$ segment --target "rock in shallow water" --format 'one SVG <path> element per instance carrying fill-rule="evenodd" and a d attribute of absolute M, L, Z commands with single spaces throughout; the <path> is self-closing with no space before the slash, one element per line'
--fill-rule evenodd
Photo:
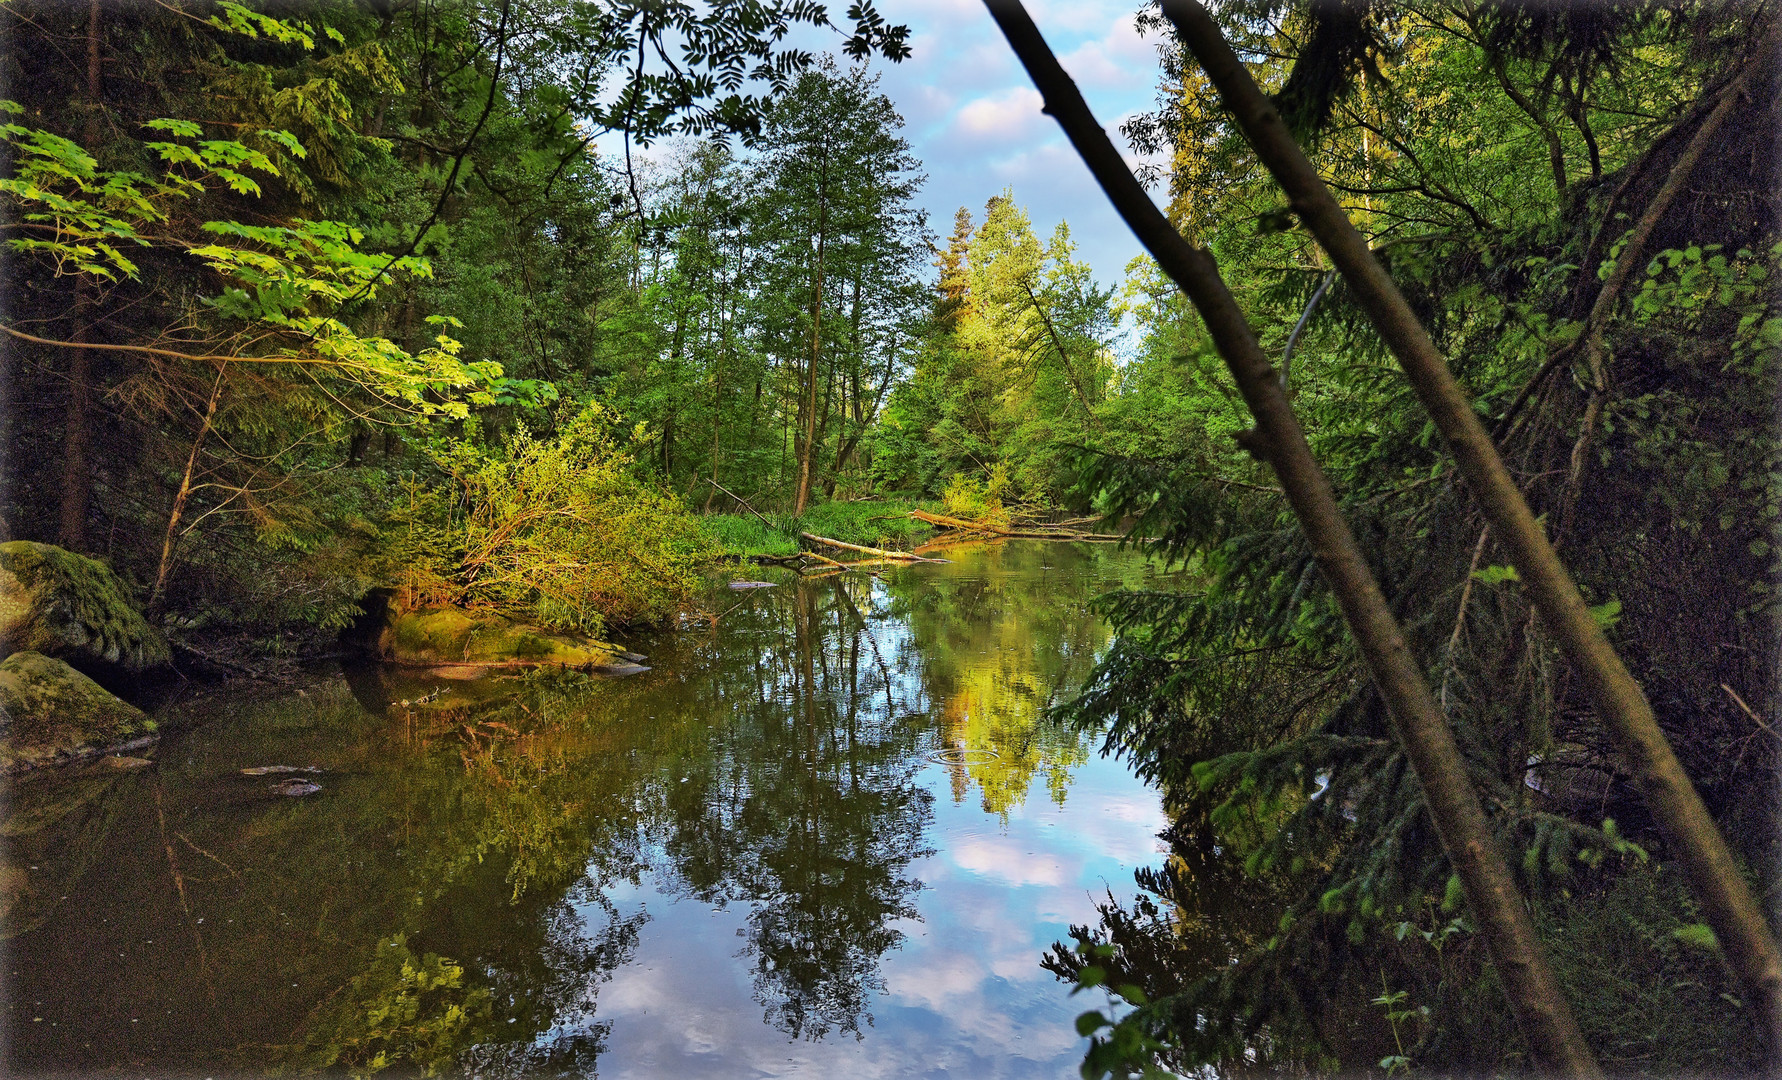
<path fill-rule="evenodd" d="M 387 614 L 373 646 L 378 657 L 386 662 L 428 668 L 441 677 L 474 677 L 488 671 L 529 667 L 561 667 L 602 674 L 614 674 L 627 665 L 617 662 L 619 650 L 603 642 L 549 631 L 492 614 L 472 613 L 456 607 Z"/>
<path fill-rule="evenodd" d="M 112 746 L 153 728 L 144 712 L 116 697 L 67 663 L 34 651 L 15 652 L 0 662 L 0 772 L 70 761 L 96 748 Z"/>

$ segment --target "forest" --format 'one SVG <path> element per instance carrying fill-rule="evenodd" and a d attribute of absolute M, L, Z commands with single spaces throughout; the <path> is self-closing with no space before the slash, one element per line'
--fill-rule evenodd
<path fill-rule="evenodd" d="M 1777 368 L 1782 349 L 1779 14 L 1766 0 L 1617 0 L 1575 5 L 1457 0 L 1249 0 L 1144 7 L 1138 22 L 1159 44 L 1155 107 L 1120 128 L 1178 243 L 1217 271 L 1231 322 L 1209 316 L 1166 257 L 1134 259 L 1120 281 L 1098 281 L 1063 224 L 1040 236 L 1018 189 L 987 190 L 943 228 L 919 208 L 927 171 L 877 73 L 912 48 L 897 11 L 741 0 L 348 0 L 295 4 L 10 2 L 0 5 L 0 177 L 6 294 L 0 318 L 0 536 L 98 559 L 186 665 L 213 678 L 272 670 L 330 651 L 374 606 L 493 613 L 559 634 L 603 639 L 698 616 L 692 598 L 713 566 L 844 557 L 829 541 L 902 551 L 953 525 L 1111 534 L 1182 572 L 1182 587 L 1122 589 L 1094 600 L 1113 637 L 1046 722 L 1086 733 L 1164 794 L 1171 856 L 1043 959 L 1086 1003 L 1084 1076 L 1338 1072 L 1755 1073 L 1782 1055 L 1782 965 L 1776 951 L 1782 507 Z M 1611 661 L 1578 654 L 1512 536 L 1349 265 L 1234 94 L 1253 83 L 1457 384 L 1477 427 Z M 1268 426 L 1230 348 L 1240 324 L 1329 494 L 1456 767 L 1432 780 Z M 1679 771 L 1659 783 L 1605 710 L 1602 663 L 1624 671 Z M 1498 866 L 1522 953 L 1508 951 L 1464 860 Z M 1464 789 L 1484 839 L 1462 858 L 1440 808 L 1445 787 Z M 1009 20 L 1020 5 L 988 3 L 1067 131 L 1066 114 Z M 1269 927 L 1219 916 L 1239 907 L 1272 913 Z"/>

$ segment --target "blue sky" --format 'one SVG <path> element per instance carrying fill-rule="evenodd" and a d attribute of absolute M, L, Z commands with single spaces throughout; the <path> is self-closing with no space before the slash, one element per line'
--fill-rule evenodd
<path fill-rule="evenodd" d="M 912 57 L 896 65 L 879 58 L 871 68 L 906 123 L 903 133 L 928 175 L 918 203 L 928 212 L 932 229 L 942 241 L 951 231 L 956 208 L 966 206 L 981 223 L 986 200 L 1009 187 L 1043 241 L 1061 220 L 1069 222 L 1078 259 L 1089 263 L 1101 284 L 1119 284 L 1128 262 L 1142 251 L 1052 119 L 1041 113 L 1041 99 L 980 0 L 877 0 L 886 20 L 910 26 Z M 1117 129 L 1128 116 L 1154 109 L 1159 68 L 1155 39 L 1142 39 L 1133 25 L 1142 0 L 1029 0 L 1026 8 L 1130 165 L 1138 162 Z M 790 43 L 815 52 L 837 49 L 840 36 L 807 28 L 795 30 Z M 662 161 L 663 149 L 642 156 Z M 839 22 L 842 3 L 830 3 Z"/>
<path fill-rule="evenodd" d="M 911 26 L 912 57 L 900 64 L 876 63 L 884 89 L 906 121 L 905 134 L 929 174 L 921 199 L 939 236 L 950 233 L 955 208 L 966 205 L 981 220 L 985 201 L 1010 186 L 1043 240 L 1061 218 L 1069 222 L 1079 257 L 1090 263 L 1099 282 L 1117 283 L 1140 247 L 1113 210 L 1052 119 L 1040 113 L 1041 99 L 979 0 L 879 0 L 886 19 Z M 1154 108 L 1158 71 L 1155 39 L 1141 39 L 1133 25 L 1139 0 L 1030 0 L 1027 9 L 1115 142 L 1133 160 L 1117 128 L 1127 116 Z"/>

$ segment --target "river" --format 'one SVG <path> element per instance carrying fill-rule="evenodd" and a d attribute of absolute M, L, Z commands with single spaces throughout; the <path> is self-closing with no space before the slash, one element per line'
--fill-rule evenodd
<path fill-rule="evenodd" d="M 1072 924 L 1094 923 L 1097 902 L 1134 894 L 1133 869 L 1162 862 L 1160 798 L 1083 735 L 1045 721 L 1044 709 L 1080 683 L 1109 638 L 1088 604 L 1099 592 L 1151 582 L 1161 571 L 1142 555 L 1108 546 L 1016 541 L 953 550 L 948 562 L 808 579 L 756 568 L 715 579 L 699 603 L 713 619 L 632 641 L 653 670 L 619 681 L 560 675 L 461 682 L 376 668 L 316 670 L 296 687 L 234 687 L 169 706 L 153 766 L 28 777 L 14 785 L 7 814 L 6 1068 L 13 1074 L 138 1071 L 158 1075 L 417 1066 L 480 1075 L 1073 1077 L 1083 1048 L 1071 1020 L 1089 1006 L 1039 965 Z M 298 798 L 274 790 L 291 780 L 321 788 Z M 772 588 L 731 589 L 732 577 L 772 582 Z M 320 770 L 243 775 L 266 765 Z"/>

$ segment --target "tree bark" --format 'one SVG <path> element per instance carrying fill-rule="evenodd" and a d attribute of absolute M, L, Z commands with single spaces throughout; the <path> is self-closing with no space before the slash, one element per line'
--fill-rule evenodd
<path fill-rule="evenodd" d="M 94 485 L 90 463 L 91 425 L 91 351 L 80 347 L 71 352 L 68 373 L 68 399 L 65 422 L 58 541 L 61 546 L 76 551 L 85 549 L 87 517 Z M 100 0 L 89 0 L 87 35 L 86 110 L 82 133 L 87 153 L 96 155 L 99 140 L 102 81 L 100 45 Z M 74 341 L 85 343 L 90 335 L 91 285 L 85 274 L 77 280 L 74 313 L 76 324 Z"/>
<path fill-rule="evenodd" d="M 1550 166 L 1558 195 L 1563 198 L 1568 189 L 1563 145 L 1557 132 L 1543 114 L 1530 100 L 1515 87 L 1508 75 L 1502 57 L 1491 57 L 1488 65 L 1505 93 L 1531 120 L 1547 146 Z"/>
<path fill-rule="evenodd" d="M 59 546 L 79 552 L 86 548 L 86 528 L 93 487 L 92 472 L 89 461 L 91 434 L 90 397 L 91 351 L 84 348 L 71 349 L 68 371 L 68 398 L 65 416 L 58 538 Z M 74 314 L 76 320 L 75 341 L 84 344 L 89 335 L 90 286 L 84 277 L 77 281 Z"/>
<path fill-rule="evenodd" d="M 1757 69 L 1756 62 L 1746 64 L 1722 94 L 1720 100 L 1685 147 L 1654 198 L 1625 238 L 1622 247 L 1585 319 L 1579 350 L 1591 377 L 1590 395 L 1579 435 L 1570 458 L 1566 498 L 1567 509 L 1577 501 L 1588 451 L 1607 399 L 1609 384 L 1603 343 L 1608 321 L 1623 290 L 1643 260 L 1646 244 L 1731 112 Z"/>
<path fill-rule="evenodd" d="M 826 154 L 820 166 L 818 193 L 818 215 L 811 309 L 812 329 L 809 365 L 806 373 L 804 403 L 804 439 L 799 453 L 797 486 L 793 513 L 795 517 L 803 514 L 808 502 L 812 480 L 812 465 L 816 452 L 818 395 L 817 387 L 821 350 L 821 337 L 820 333 L 828 209 L 827 200 L 828 162 Z"/>
<path fill-rule="evenodd" d="M 1162 9 L 1201 64 L 1257 154 L 1288 195 L 1294 211 L 1319 240 L 1403 369 L 1444 437 L 1496 536 L 1525 584 L 1533 604 L 1585 686 L 1663 834 L 1675 850 L 1704 915 L 1758 1011 L 1773 1056 L 1782 1056 L 1782 955 L 1728 847 L 1666 739 L 1643 692 L 1609 643 L 1502 461 L 1475 411 L 1403 296 L 1333 198 L 1203 7 L 1192 0 L 1164 0 Z M 1753 55 L 1768 57 L 1774 35 L 1766 34 Z"/>
<path fill-rule="evenodd" d="M 1396 734 L 1420 781 L 1426 805 L 1480 927 L 1514 1014 L 1540 1066 L 1582 1076 L 1601 1075 L 1548 965 L 1500 851 L 1495 846 L 1482 807 L 1452 733 L 1313 456 L 1272 367 L 1207 251 L 1189 246 L 1160 213 L 1135 180 L 1017 0 L 985 0 L 1044 98 L 1047 112 L 1056 117 L 1118 211 L 1199 312 L 1258 425 L 1243 442 L 1273 467 L 1387 705 Z M 1167 0 L 1164 12 L 1177 15 Z"/>
<path fill-rule="evenodd" d="M 814 543 L 818 543 L 844 550 L 852 551 L 884 559 L 923 562 L 935 561 L 907 552 L 888 550 L 847 543 L 801 531 L 801 537 Z"/>

